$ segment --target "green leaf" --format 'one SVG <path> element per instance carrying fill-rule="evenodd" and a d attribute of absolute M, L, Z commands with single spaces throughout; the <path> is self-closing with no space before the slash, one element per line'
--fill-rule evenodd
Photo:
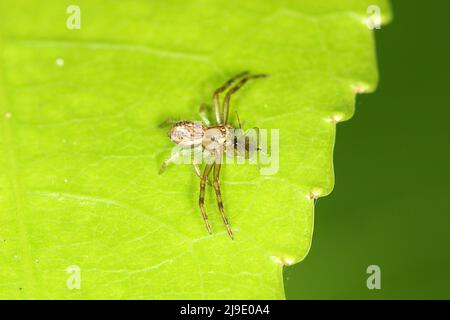
<path fill-rule="evenodd" d="M 0 124 L 0 298 L 254 298 L 283 299 L 282 265 L 298 262 L 305 257 L 311 245 L 314 201 L 310 195 L 322 196 L 331 192 L 334 183 L 332 159 L 336 120 L 345 120 L 353 116 L 355 91 L 372 91 L 378 83 L 373 34 L 365 24 L 368 5 L 380 5 L 384 23 L 390 19 L 388 2 L 371 0 L 237 1 L 176 0 L 164 1 L 75 1 L 81 10 L 81 30 L 71 30 L 66 27 L 67 8 L 72 2 L 52 0 L 43 5 L 35 0 L 1 1 L 0 8 Z M 235 241 L 230 240 L 222 223 L 211 186 L 206 192 L 206 203 L 214 234 L 207 235 L 198 207 L 199 182 L 190 165 L 171 165 L 163 175 L 158 175 L 159 166 L 170 154 L 173 145 L 158 124 L 168 118 L 199 119 L 197 113 L 201 102 L 211 103 L 212 91 L 233 75 L 244 70 L 269 73 L 272 77 L 250 82 L 232 98 L 231 115 L 237 110 L 246 128 L 256 127 L 280 130 L 279 169 L 274 175 L 261 175 L 257 165 L 225 165 L 222 170 L 221 183 L 225 207 L 235 234 Z M 80 269 L 80 289 L 66 285 L 73 279 L 76 268 Z"/>

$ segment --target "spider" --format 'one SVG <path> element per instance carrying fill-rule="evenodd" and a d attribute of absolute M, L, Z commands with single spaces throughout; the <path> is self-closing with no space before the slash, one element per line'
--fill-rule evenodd
<path fill-rule="evenodd" d="M 206 105 L 202 104 L 200 108 L 200 115 L 203 122 L 185 120 L 179 121 L 169 120 L 160 125 L 162 126 L 168 122 L 173 123 L 168 133 L 169 138 L 176 144 L 183 148 L 189 148 L 200 147 L 202 151 L 209 155 L 202 173 L 198 163 L 192 162 L 195 171 L 200 180 L 199 208 L 209 235 L 213 233 L 204 207 L 206 183 L 211 184 L 209 177 L 213 171 L 213 180 L 212 185 L 214 189 L 219 210 L 223 221 L 225 225 L 230 238 L 233 239 L 233 233 L 226 215 L 224 209 L 219 182 L 222 159 L 227 150 L 233 150 L 237 148 L 237 140 L 233 133 L 235 128 L 228 123 L 229 113 L 229 108 L 231 96 L 243 86 L 248 80 L 267 77 L 269 75 L 263 74 L 251 74 L 248 72 L 243 72 L 228 80 L 221 86 L 214 91 L 213 96 L 214 111 L 216 124 L 211 125 L 206 115 L 205 109 Z M 173 161 L 175 157 L 173 156 L 163 162 L 159 173 L 163 173 L 169 163 Z M 220 104 L 219 95 L 225 91 L 233 84 L 224 97 L 222 105 Z M 238 116 L 239 128 L 241 125 Z"/>

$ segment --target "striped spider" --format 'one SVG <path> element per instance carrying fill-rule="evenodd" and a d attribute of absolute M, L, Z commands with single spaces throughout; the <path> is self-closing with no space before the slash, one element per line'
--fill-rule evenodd
<path fill-rule="evenodd" d="M 229 105 L 232 94 L 239 90 L 246 82 L 252 79 L 262 78 L 268 76 L 265 74 L 255 74 L 253 75 L 248 72 L 243 72 L 233 77 L 227 81 L 221 86 L 215 90 L 213 95 L 214 111 L 216 123 L 211 125 L 208 119 L 205 111 L 206 107 L 203 103 L 200 108 L 200 115 L 203 122 L 185 120 L 179 121 L 173 121 L 169 120 L 160 125 L 162 126 L 168 122 L 173 123 L 168 133 L 169 138 L 176 144 L 185 149 L 200 147 L 202 152 L 206 154 L 206 163 L 202 173 L 198 163 L 192 162 L 196 173 L 200 180 L 200 186 L 199 205 L 202 216 L 209 234 L 213 233 L 204 206 L 206 184 L 210 183 L 208 178 L 211 172 L 213 172 L 213 181 L 212 185 L 215 191 L 218 207 L 229 235 L 233 240 L 233 234 L 225 213 L 220 189 L 219 180 L 220 173 L 223 156 L 229 150 L 234 151 L 237 147 L 238 140 L 234 134 L 235 129 L 228 123 L 229 113 Z M 178 154 L 176 154 L 163 162 L 160 170 L 160 174 L 164 171 L 169 163 L 174 161 Z M 228 89 L 234 82 L 235 84 L 228 91 L 225 96 L 221 105 L 219 99 L 219 95 Z M 248 144 L 244 147 L 248 148 Z"/>

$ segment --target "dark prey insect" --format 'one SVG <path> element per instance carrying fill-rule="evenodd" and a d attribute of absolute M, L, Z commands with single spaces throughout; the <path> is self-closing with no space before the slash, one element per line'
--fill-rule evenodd
<path fill-rule="evenodd" d="M 229 108 L 231 96 L 243 86 L 248 80 L 266 77 L 266 74 L 251 74 L 248 72 L 243 72 L 231 78 L 214 91 L 213 97 L 214 111 L 216 123 L 212 126 L 206 116 L 205 107 L 203 103 L 200 108 L 200 115 L 203 122 L 185 120 L 179 121 L 168 121 L 173 124 L 168 133 L 171 140 L 176 144 L 184 148 L 200 147 L 203 152 L 207 152 L 211 157 L 213 161 L 207 161 L 202 173 L 198 163 L 192 162 L 196 173 L 200 180 L 200 186 L 199 205 L 202 216 L 209 234 L 213 234 L 211 228 L 204 206 L 206 184 L 209 183 L 209 176 L 212 171 L 213 175 L 213 185 L 219 210 L 229 235 L 233 240 L 233 233 L 224 210 L 219 182 L 220 173 L 223 156 L 229 148 L 234 148 L 236 143 L 236 139 L 233 133 L 235 129 L 228 123 L 229 115 Z M 164 171 L 168 164 L 174 160 L 174 155 L 163 163 L 160 170 L 160 174 Z M 225 95 L 222 104 L 220 104 L 219 95 L 231 87 Z"/>

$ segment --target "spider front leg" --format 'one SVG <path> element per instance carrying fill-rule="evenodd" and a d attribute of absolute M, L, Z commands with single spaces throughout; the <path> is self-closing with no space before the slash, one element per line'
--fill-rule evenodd
<path fill-rule="evenodd" d="M 182 151 L 183 150 L 179 150 L 179 151 L 173 153 L 168 159 L 164 160 L 160 167 L 159 172 L 160 175 L 165 172 L 165 171 L 170 163 L 173 162 L 174 162 L 175 159 L 178 158 Z"/>
<path fill-rule="evenodd" d="M 269 76 L 266 74 L 257 74 L 253 75 L 248 75 L 244 77 L 235 85 L 228 91 L 224 99 L 223 105 L 223 109 L 222 120 L 224 124 L 228 124 L 229 110 L 229 105 L 231 97 L 231 95 L 237 91 L 248 81 L 252 79 L 254 79 L 263 78 Z"/>
<path fill-rule="evenodd" d="M 182 149 L 172 154 L 168 159 L 164 160 L 160 168 L 159 173 L 159 174 L 163 174 L 166 170 L 170 163 L 175 162 L 176 159 L 182 154 L 185 149 Z M 200 166 L 194 160 L 192 163 L 194 170 L 194 171 L 201 180 L 202 176 Z M 207 178 L 207 184 L 211 186 L 212 185 L 211 181 Z"/>
<path fill-rule="evenodd" d="M 220 93 L 221 93 L 227 89 L 234 81 L 244 76 L 249 74 L 249 72 L 245 71 L 233 77 L 226 82 L 220 87 L 216 89 L 213 95 L 214 104 L 214 108 L 216 119 L 217 124 L 221 124 L 223 119 L 221 118 L 221 114 L 219 98 Z"/>
<path fill-rule="evenodd" d="M 218 207 L 222 217 L 222 219 L 226 227 L 228 233 L 231 239 L 234 239 L 232 231 L 227 218 L 224 211 L 223 201 L 222 200 L 219 182 L 220 171 L 221 167 L 221 163 L 216 161 L 214 165 L 213 179 L 213 186 L 215 191 Z"/>
<path fill-rule="evenodd" d="M 178 121 L 178 120 L 170 118 L 168 119 L 167 119 L 158 125 L 159 128 L 164 128 L 172 125 Z"/>
<path fill-rule="evenodd" d="M 211 226 L 210 226 L 209 222 L 204 206 L 206 182 L 211 171 L 213 167 L 213 164 L 207 164 L 204 170 L 200 180 L 200 190 L 199 201 L 199 205 L 204 222 L 205 222 L 206 228 L 209 234 L 212 234 Z"/>

